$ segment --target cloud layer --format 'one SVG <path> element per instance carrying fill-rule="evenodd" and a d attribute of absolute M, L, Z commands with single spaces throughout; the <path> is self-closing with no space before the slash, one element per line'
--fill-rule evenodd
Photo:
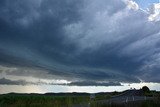
<path fill-rule="evenodd" d="M 160 62 L 160 24 L 157 12 L 159 8 L 150 9 L 151 13 L 148 13 L 139 9 L 138 4 L 130 0 L 86 0 L 88 1 L 82 0 L 78 1 L 74 0 L 65 1 L 61 0 L 18 0 L 14 1 L 4 0 L 0 0 L 0 56 L 1 72 L 6 72 L 6 75 L 13 75 L 33 76 L 37 78 L 53 78 L 64 79 L 75 82 L 81 80 L 81 81 L 92 80 L 96 82 L 104 81 L 117 83 L 118 82 L 140 82 L 140 80 L 152 82 L 160 82 L 159 76 L 160 76 L 159 70 Z M 3 67 L 14 67 L 17 69 L 7 72 Z M 46 74 L 40 77 L 39 73 Z M 26 67 L 28 70 L 28 75 L 25 71 Z M 35 68 L 41 69 L 36 71 Z M 155 15 L 156 13 L 156 17 L 151 17 Z M 151 18 L 154 20 L 147 20 Z M 46 73 L 39 72 L 41 71 Z"/>
<path fill-rule="evenodd" d="M 0 81 L 0 85 L 26 85 L 27 84 L 26 81 L 21 80 L 15 81 L 10 80 L 5 78 L 1 78 Z"/>

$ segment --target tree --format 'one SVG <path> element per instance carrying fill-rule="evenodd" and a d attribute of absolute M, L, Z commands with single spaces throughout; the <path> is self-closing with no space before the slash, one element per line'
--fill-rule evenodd
<path fill-rule="evenodd" d="M 150 90 L 147 86 L 143 86 L 142 89 L 143 92 L 146 93 L 150 92 Z"/>

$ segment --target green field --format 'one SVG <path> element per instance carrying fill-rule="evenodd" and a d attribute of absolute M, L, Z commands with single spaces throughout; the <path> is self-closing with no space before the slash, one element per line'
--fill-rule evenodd
<path fill-rule="evenodd" d="M 114 92 L 110 94 L 100 93 L 102 94 L 96 94 L 96 96 L 94 100 L 90 100 L 90 94 L 77 94 L 79 95 L 72 93 L 74 94 L 60 94 L 56 95 L 44 94 L 7 94 L 0 95 L 0 107 L 83 107 L 83 105 L 88 107 L 160 107 L 160 98 L 159 93 L 155 94 L 154 99 L 149 101 L 141 101 L 131 102 L 120 104 L 113 104 L 115 103 L 110 104 L 106 104 L 96 103 L 101 100 L 105 100 L 110 99 L 112 95 L 120 94 Z M 151 95 L 150 93 L 149 95 Z M 82 106 L 79 106 L 80 105 Z"/>
<path fill-rule="evenodd" d="M 9 95 L 1 95 L 0 98 L 0 107 L 63 107 L 63 106 L 67 107 L 71 107 L 71 106 L 76 104 L 85 103 L 89 101 L 89 96 L 57 96 L 41 95 L 13 95 L 7 94 Z"/>

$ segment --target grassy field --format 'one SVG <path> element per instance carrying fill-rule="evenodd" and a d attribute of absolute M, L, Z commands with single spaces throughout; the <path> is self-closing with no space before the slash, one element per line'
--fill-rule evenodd
<path fill-rule="evenodd" d="M 148 101 L 141 101 L 131 102 L 120 104 L 113 104 L 115 103 L 109 104 L 103 104 L 97 103 L 97 101 L 107 99 L 111 99 L 109 98 L 113 95 L 120 94 L 118 93 L 113 93 L 108 95 L 108 94 L 103 93 L 101 94 L 97 94 L 95 99 L 94 100 L 90 100 L 90 94 L 70 94 L 66 94 L 54 95 L 46 94 L 42 95 L 38 94 L 8 94 L 0 95 L 0 107 L 80 107 L 77 105 L 82 105 L 84 104 L 85 106 L 89 104 L 91 105 L 87 107 L 160 107 L 160 94 L 158 93 L 154 94 L 154 100 Z M 150 94 L 149 95 L 150 97 Z"/>
<path fill-rule="evenodd" d="M 41 95 L 1 95 L 0 98 L 0 107 L 71 107 L 71 106 L 76 104 L 85 103 L 89 101 L 89 96 L 57 96 Z"/>

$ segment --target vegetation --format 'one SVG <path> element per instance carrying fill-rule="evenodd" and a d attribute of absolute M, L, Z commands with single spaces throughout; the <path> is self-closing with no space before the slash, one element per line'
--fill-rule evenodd
<path fill-rule="evenodd" d="M 111 98 L 111 96 L 114 96 L 122 93 L 117 92 L 107 93 L 98 93 L 95 95 L 95 99 L 90 99 L 90 94 L 75 93 L 69 94 L 65 93 L 59 94 L 46 94 L 42 95 L 38 94 L 8 94 L 0 95 L 0 107 L 87 107 L 85 106 L 92 107 L 160 107 L 160 93 L 155 91 L 145 91 L 145 94 L 150 97 L 152 97 L 152 99 L 151 100 L 143 101 L 137 101 L 131 102 L 133 101 L 121 103 L 106 102 L 108 103 L 103 102 L 103 100 L 106 100 Z"/>
<path fill-rule="evenodd" d="M 145 93 L 149 93 L 150 91 L 150 90 L 147 86 L 143 86 L 142 89 L 143 92 Z"/>
<path fill-rule="evenodd" d="M 77 104 L 84 103 L 89 101 L 89 96 L 56 96 L 40 95 L 13 95 L 7 94 L 9 95 L 1 95 L 0 98 L 0 107 L 65 107 L 63 106 L 68 107 L 70 107 L 75 104 Z"/>

